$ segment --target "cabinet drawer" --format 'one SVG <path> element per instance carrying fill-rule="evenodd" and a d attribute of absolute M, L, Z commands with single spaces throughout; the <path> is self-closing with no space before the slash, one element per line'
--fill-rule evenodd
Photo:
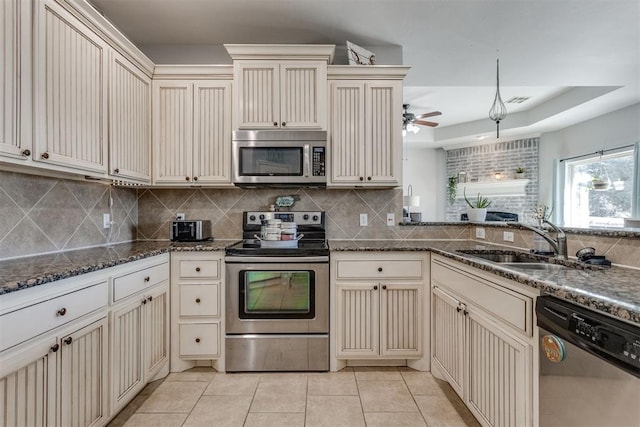
<path fill-rule="evenodd" d="M 180 336 L 180 356 L 217 356 L 219 347 L 219 323 L 199 323 L 197 324 L 180 324 L 179 330 Z"/>
<path fill-rule="evenodd" d="M 179 274 L 181 278 L 206 278 L 210 279 L 219 277 L 219 273 L 220 269 L 218 260 L 210 261 L 212 260 L 181 260 L 179 263 Z"/>
<path fill-rule="evenodd" d="M 467 302 L 485 310 L 516 329 L 526 333 L 530 336 L 532 332 L 532 312 L 533 302 L 532 298 L 518 293 L 499 285 L 471 275 L 465 272 L 455 270 L 444 266 L 438 263 L 432 263 L 432 284 L 442 286 L 453 291 Z"/>
<path fill-rule="evenodd" d="M 377 260 L 337 260 L 337 277 L 345 279 L 376 278 L 404 278 L 421 279 L 423 275 L 423 266 L 421 260 L 388 260 L 381 259 Z"/>
<path fill-rule="evenodd" d="M 157 284 L 169 278 L 169 264 L 165 263 L 146 268 L 124 275 L 113 278 L 113 301 L 115 302 L 141 291 L 144 289 Z"/>
<path fill-rule="evenodd" d="M 219 316 L 220 312 L 219 305 L 219 284 L 201 285 L 188 285 L 182 284 L 179 289 L 180 307 L 180 316 Z"/>
<path fill-rule="evenodd" d="M 108 305 L 108 290 L 107 282 L 105 281 L 94 285 L 29 306 L 0 316 L 0 351 L 4 350 L 15 345 L 28 340 L 40 334 L 77 319 L 86 314 Z"/>

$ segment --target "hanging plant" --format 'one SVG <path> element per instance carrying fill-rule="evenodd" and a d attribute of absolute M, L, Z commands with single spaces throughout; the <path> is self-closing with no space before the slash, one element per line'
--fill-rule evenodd
<path fill-rule="evenodd" d="M 453 205 L 455 201 L 457 192 L 457 186 L 458 182 L 457 177 L 449 177 L 448 179 L 447 194 L 450 206 L 451 205 Z"/>

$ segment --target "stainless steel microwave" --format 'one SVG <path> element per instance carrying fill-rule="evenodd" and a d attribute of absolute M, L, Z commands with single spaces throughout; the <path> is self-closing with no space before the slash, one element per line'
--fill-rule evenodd
<path fill-rule="evenodd" d="M 327 131 L 289 130 L 285 131 L 275 130 L 254 130 L 252 131 L 233 131 L 232 142 L 233 183 L 240 186 L 261 186 L 265 185 L 292 186 L 300 185 L 315 186 L 326 186 Z"/>

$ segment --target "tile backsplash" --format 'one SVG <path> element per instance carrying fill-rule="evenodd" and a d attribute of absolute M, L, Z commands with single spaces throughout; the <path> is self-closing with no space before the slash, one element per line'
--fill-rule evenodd
<path fill-rule="evenodd" d="M 215 239 L 228 239 L 237 240 L 242 238 L 242 212 L 250 210 L 267 210 L 278 196 L 295 195 L 300 198 L 291 209 L 296 211 L 311 210 L 326 211 L 326 219 L 329 239 L 392 239 L 403 238 L 406 233 L 402 226 L 386 226 L 386 213 L 394 213 L 397 224 L 402 218 L 402 189 L 361 190 L 345 189 L 314 189 L 306 188 L 286 190 L 280 189 L 235 189 L 149 189 L 139 190 L 138 204 L 139 208 L 138 229 L 138 239 L 169 240 L 170 222 L 175 218 L 177 213 L 185 213 L 187 219 L 197 219 L 212 220 L 212 233 Z M 362 228 L 359 224 L 359 216 L 362 212 L 368 214 L 368 226 Z"/>
<path fill-rule="evenodd" d="M 138 204 L 135 189 L 115 187 L 93 182 L 44 177 L 10 172 L 0 171 L 0 259 L 19 257 L 126 241 L 135 240 L 137 235 Z M 114 224 L 110 229 L 103 229 L 103 213 L 111 213 Z M 110 198 L 114 201 L 110 211 L 109 202 Z"/>

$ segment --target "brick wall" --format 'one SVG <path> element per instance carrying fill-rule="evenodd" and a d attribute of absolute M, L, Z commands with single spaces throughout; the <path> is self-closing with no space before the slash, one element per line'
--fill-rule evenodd
<path fill-rule="evenodd" d="M 538 203 L 538 156 L 539 138 L 530 138 L 456 149 L 447 151 L 447 177 L 456 176 L 462 171 L 466 172 L 467 180 L 475 179 L 482 182 L 487 181 L 494 181 L 496 172 L 500 172 L 503 179 L 513 179 L 516 167 L 524 167 L 526 171 L 524 176 L 530 180 L 525 189 L 525 196 L 511 196 L 491 197 L 492 203 L 490 210 L 512 212 L 520 215 L 520 221 L 530 220 L 530 215 Z M 460 220 L 460 214 L 466 212 L 467 206 L 464 200 L 460 198 L 453 205 L 447 204 L 446 219 L 450 221 Z"/>

